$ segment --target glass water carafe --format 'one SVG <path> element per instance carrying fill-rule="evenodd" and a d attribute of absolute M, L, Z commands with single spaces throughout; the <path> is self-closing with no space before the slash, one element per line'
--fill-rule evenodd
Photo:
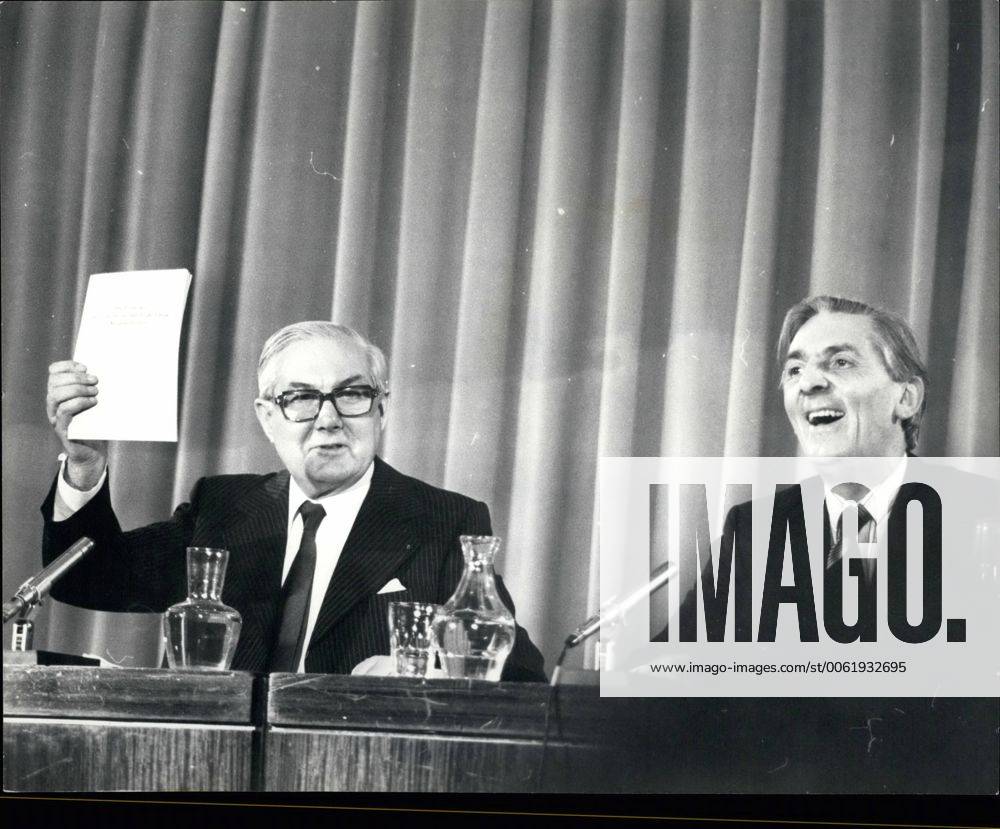
<path fill-rule="evenodd" d="M 237 645 L 242 623 L 240 613 L 220 600 L 229 554 L 228 550 L 202 547 L 188 547 L 187 554 L 188 599 L 167 609 L 163 617 L 163 632 L 169 668 L 181 669 L 228 670 Z"/>
<path fill-rule="evenodd" d="M 513 647 L 515 638 L 515 623 L 513 615 L 497 593 L 493 563 L 501 542 L 499 538 L 491 536 L 460 536 L 465 568 L 455 592 L 436 614 L 433 625 L 435 643 L 444 670 L 450 678 L 465 678 L 498 681 L 505 661 Z"/>

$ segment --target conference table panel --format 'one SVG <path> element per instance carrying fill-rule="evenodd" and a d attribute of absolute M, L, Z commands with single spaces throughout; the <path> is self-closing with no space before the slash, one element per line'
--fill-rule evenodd
<path fill-rule="evenodd" d="M 188 791 L 245 791 L 251 788 L 251 758 L 253 729 L 249 726 L 217 726 L 106 721 L 43 719 L 13 717 L 4 720 L 4 789 L 11 792 Z"/>
<path fill-rule="evenodd" d="M 573 791 L 659 793 L 807 793 L 994 794 L 1000 768 L 1000 701 L 989 698 L 602 698 L 596 685 L 565 685 L 554 696 L 547 686 L 535 684 L 278 674 L 272 676 L 267 703 L 265 789 L 347 789 L 439 791 Z"/>
<path fill-rule="evenodd" d="M 272 728 L 267 735 L 265 791 L 474 792 L 529 792 L 540 791 L 583 792 L 595 790 L 594 770 L 600 766 L 601 750 L 595 747 L 559 743 L 547 746 L 544 778 L 542 770 L 542 749 L 539 741 L 489 737 L 478 739 L 464 736 L 354 731 L 306 730 Z M 566 763 L 567 752 L 573 761 Z"/>
<path fill-rule="evenodd" d="M 492 682 L 475 680 L 275 673 L 270 675 L 267 703 L 267 723 L 287 727 L 312 727 L 443 733 L 459 735 L 542 738 L 548 717 L 550 729 L 558 729 L 560 737 L 576 743 L 592 743 L 598 729 L 607 724 L 610 707 L 628 710 L 628 706 L 605 706 L 596 685 L 562 685 L 555 691 L 543 683 Z"/>
<path fill-rule="evenodd" d="M 4 788 L 9 791 L 239 791 L 251 789 L 255 730 L 251 720 L 254 676 L 238 672 L 194 672 L 141 669 L 4 665 Z"/>
<path fill-rule="evenodd" d="M 608 768 L 614 768 L 618 745 L 604 739 L 614 724 L 608 721 L 595 687 L 565 686 L 555 698 L 547 685 L 456 680 L 276 674 L 270 678 L 264 746 L 264 789 L 273 791 L 566 792 L 609 790 Z"/>
<path fill-rule="evenodd" d="M 41 716 L 151 720 L 167 722 L 186 721 L 237 724 L 249 724 L 252 703 L 253 675 L 243 672 L 185 671 L 144 668 L 98 668 L 75 666 L 18 666 L 4 665 L 4 716 Z"/>

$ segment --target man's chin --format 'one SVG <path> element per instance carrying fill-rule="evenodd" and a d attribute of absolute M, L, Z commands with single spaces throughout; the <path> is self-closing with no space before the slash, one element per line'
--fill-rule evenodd
<path fill-rule="evenodd" d="M 833 441 L 829 442 L 805 441 L 799 441 L 804 456 L 813 459 L 855 457 L 856 454 L 851 447 L 844 446 L 842 443 Z"/>
<path fill-rule="evenodd" d="M 330 494 L 348 488 L 360 478 L 363 470 L 358 470 L 355 464 L 342 463 L 308 464 L 305 470 L 306 476 L 313 489 L 324 494 Z"/>

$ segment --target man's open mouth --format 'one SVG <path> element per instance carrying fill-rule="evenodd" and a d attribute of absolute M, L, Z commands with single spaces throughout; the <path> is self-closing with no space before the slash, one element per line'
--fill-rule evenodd
<path fill-rule="evenodd" d="M 834 409 L 821 409 L 807 413 L 806 418 L 811 426 L 819 426 L 831 424 L 843 418 L 845 414 L 843 411 Z"/>

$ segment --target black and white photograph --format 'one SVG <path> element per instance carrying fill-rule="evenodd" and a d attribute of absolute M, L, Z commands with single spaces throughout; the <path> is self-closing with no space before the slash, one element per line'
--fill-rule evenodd
<path fill-rule="evenodd" d="M 375 821 L 378 803 L 480 820 L 502 814 L 649 815 L 859 825 L 982 825 L 1000 811 L 1000 661 L 987 645 L 1000 624 L 1000 5 L 992 0 L 169 0 L 106 2 L 0 1 L 0 261 L 2 271 L 4 800 L 42 809 L 47 797 L 224 797 L 228 803 L 357 804 L 329 819 Z M 712 482 L 728 462 L 814 460 L 887 460 L 886 473 L 835 486 L 828 473 L 801 533 L 786 493 L 773 493 L 778 569 L 749 604 L 751 501 L 726 494 L 726 518 L 690 527 L 665 486 Z M 662 661 L 719 663 L 722 641 L 747 664 L 778 663 L 784 621 L 798 620 L 782 661 L 812 660 L 795 539 L 810 538 L 813 567 L 825 675 L 745 677 L 738 689 L 712 672 L 657 678 Z M 921 498 L 923 569 L 905 571 L 908 505 L 899 498 L 925 460 L 941 494 Z M 636 488 L 609 473 L 631 460 L 671 471 Z M 852 594 L 857 623 L 831 619 L 831 584 Z M 637 559 L 637 582 L 610 592 L 609 571 Z M 944 543 L 929 542 L 927 516 L 944 502 Z M 894 797 L 928 797 L 892 813 Z M 753 577 L 766 572 L 753 541 Z M 640 647 L 613 646 L 621 629 Z"/>

